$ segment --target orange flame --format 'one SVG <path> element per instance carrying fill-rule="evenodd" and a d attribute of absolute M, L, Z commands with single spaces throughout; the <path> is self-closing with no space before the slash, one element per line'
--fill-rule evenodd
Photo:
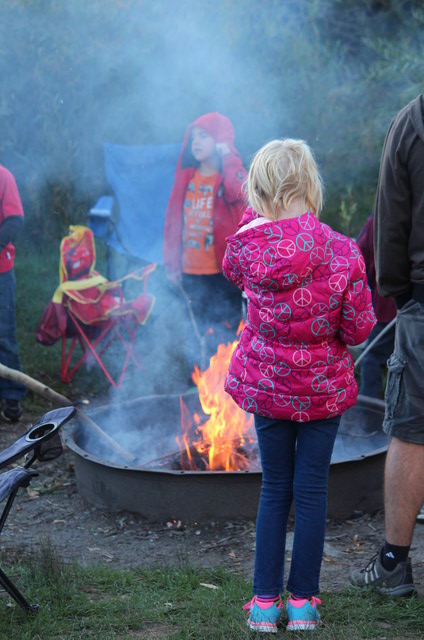
<path fill-rule="evenodd" d="M 201 425 L 200 418 L 197 414 L 191 415 L 181 399 L 181 421 L 183 433 L 181 438 L 177 437 L 177 442 L 180 450 L 186 454 L 185 467 L 191 470 L 199 468 L 199 461 L 203 469 L 232 471 L 237 470 L 247 470 L 249 466 L 249 461 L 243 449 L 246 444 L 254 442 L 255 438 L 253 423 L 253 416 L 244 412 L 224 390 L 224 381 L 232 354 L 238 343 L 237 339 L 232 343 L 218 345 L 217 353 L 211 357 L 208 369 L 201 371 L 196 365 L 193 373 L 192 378 L 198 389 L 200 402 L 204 413 L 211 417 Z M 190 432 L 196 424 L 194 432 L 196 439 L 190 439 Z M 237 333 L 241 332 L 242 322 Z"/>

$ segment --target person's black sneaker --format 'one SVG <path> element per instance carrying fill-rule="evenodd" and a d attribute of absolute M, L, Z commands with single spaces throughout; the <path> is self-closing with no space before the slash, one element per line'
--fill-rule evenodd
<path fill-rule="evenodd" d="M 378 553 L 373 557 L 365 568 L 361 570 L 357 569 L 352 570 L 350 574 L 350 581 L 351 585 L 357 588 L 362 588 L 373 587 L 381 593 L 392 596 L 406 596 L 415 594 L 416 592 L 413 582 L 412 568 L 410 557 L 403 562 L 401 562 L 391 571 L 386 570 L 382 564 Z"/>
<path fill-rule="evenodd" d="M 3 399 L 1 405 L 2 406 L 1 415 L 7 420 L 11 422 L 17 422 L 22 415 L 23 411 L 20 404 L 19 400 Z"/>

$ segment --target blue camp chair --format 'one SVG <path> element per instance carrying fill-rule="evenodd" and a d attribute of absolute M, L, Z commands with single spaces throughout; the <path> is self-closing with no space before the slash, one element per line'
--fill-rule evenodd
<path fill-rule="evenodd" d="M 0 516 L 0 534 L 3 529 L 12 506 L 20 488 L 28 487 L 33 478 L 39 474 L 30 468 L 34 463 L 48 462 L 60 456 L 63 450 L 59 432 L 61 427 L 73 417 L 76 411 L 75 407 L 71 406 L 52 410 L 43 415 L 28 431 L 17 439 L 8 447 L 0 452 L 0 469 L 10 468 L 0 474 L 0 502 L 6 501 Z M 36 613 L 38 608 L 38 604 L 30 604 L 17 586 L 7 574 L 0 567 L 0 585 L 17 603 L 23 610 L 29 613 Z M 14 466 L 19 459 L 25 459 L 23 466 Z"/>
<path fill-rule="evenodd" d="M 104 241 L 106 245 L 107 265 L 107 278 L 114 281 L 116 277 L 113 255 L 114 251 L 126 258 L 129 264 L 142 260 L 152 263 L 162 263 L 162 255 L 165 214 L 174 179 L 176 167 L 181 145 L 177 144 L 134 146 L 110 144 L 104 144 L 104 157 L 106 178 L 114 194 L 101 196 L 89 212 L 89 225 L 95 237 Z"/>

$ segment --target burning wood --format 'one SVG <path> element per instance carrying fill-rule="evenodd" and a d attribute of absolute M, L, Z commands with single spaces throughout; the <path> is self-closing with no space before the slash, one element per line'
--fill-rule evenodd
<path fill-rule="evenodd" d="M 248 470 L 250 466 L 249 457 L 244 454 L 245 449 L 256 442 L 253 426 L 253 416 L 240 409 L 224 391 L 224 381 L 232 354 L 237 344 L 237 340 L 232 343 L 220 344 L 215 355 L 211 357 L 209 367 L 204 371 L 200 371 L 196 366 L 193 375 L 193 380 L 198 389 L 200 401 L 204 414 L 210 418 L 201 424 L 201 420 L 197 414 L 190 416 L 186 408 L 181 401 L 181 415 L 182 437 L 176 439 L 182 453 L 184 450 L 189 469 L 197 469 L 197 457 L 207 460 L 201 465 L 210 470 L 223 470 L 227 471 Z M 244 323 L 240 323 L 239 334 Z M 198 455 L 192 452 L 196 451 Z"/>
<path fill-rule="evenodd" d="M 193 445 L 189 446 L 189 450 L 177 450 L 143 464 L 143 468 L 147 469 L 162 470 L 197 471 L 211 471 L 209 464 L 209 451 L 212 444 L 208 443 L 203 446 L 203 450 L 199 450 Z M 223 444 L 224 455 L 222 459 L 224 463 L 222 466 L 216 465 L 213 470 L 216 471 L 227 471 L 232 470 L 258 472 L 261 471 L 259 456 L 256 443 L 252 442 L 245 443 L 225 441 Z M 229 456 L 233 468 L 229 469 L 225 467 L 225 463 Z M 230 453 L 228 457 L 228 450 Z"/>
<path fill-rule="evenodd" d="M 196 413 L 192 415 L 180 397 L 180 405 L 182 434 L 176 438 L 179 450 L 147 463 L 146 468 L 166 468 L 174 470 L 201 471 L 261 471 L 256 439 L 253 427 L 253 416 L 240 409 L 224 391 L 224 381 L 232 353 L 237 345 L 237 340 L 226 345 L 220 344 L 216 353 L 210 360 L 209 368 L 201 372 L 196 366 L 192 377 L 198 389 L 200 401 L 204 415 L 210 417 L 205 421 Z"/>

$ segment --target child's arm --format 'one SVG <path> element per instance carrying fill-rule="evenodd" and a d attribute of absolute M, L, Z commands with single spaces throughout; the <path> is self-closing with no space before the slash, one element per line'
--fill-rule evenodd
<path fill-rule="evenodd" d="M 243 183 L 246 177 L 246 173 L 239 155 L 230 151 L 229 145 L 217 145 L 217 147 L 226 147 L 227 149 L 218 150 L 221 156 L 222 164 L 222 169 L 224 189 L 224 200 L 230 204 L 237 203 L 244 204 L 244 198 L 241 189 Z"/>
<path fill-rule="evenodd" d="M 356 241 L 363 255 L 367 269 L 368 270 L 371 263 L 372 258 L 373 254 L 373 217 L 369 217 L 366 222 L 359 235 Z"/>
<path fill-rule="evenodd" d="M 372 295 L 369 287 L 367 281 L 364 259 L 356 243 L 351 241 L 350 272 L 350 277 L 348 287 L 344 294 L 341 320 L 338 332 L 341 339 L 348 345 L 358 345 L 365 341 L 368 337 L 373 327 L 376 323 L 376 319 L 372 303 Z"/>
<path fill-rule="evenodd" d="M 240 264 L 239 255 L 243 248 L 242 244 L 235 235 L 229 237 L 227 240 L 227 245 L 222 264 L 222 271 L 227 280 L 242 290 L 244 289 L 244 278 Z"/>

